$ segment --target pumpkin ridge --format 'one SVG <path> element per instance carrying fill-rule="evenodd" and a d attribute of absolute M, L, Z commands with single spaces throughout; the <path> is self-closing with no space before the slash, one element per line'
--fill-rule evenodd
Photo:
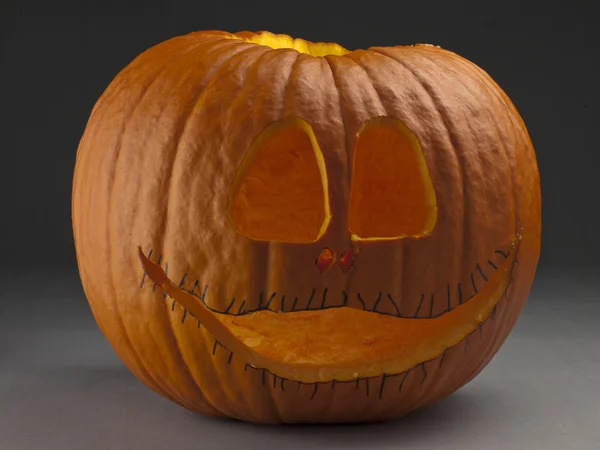
<path fill-rule="evenodd" d="M 343 134 L 345 136 L 344 147 L 347 154 L 350 147 L 350 141 L 351 137 L 348 134 L 348 127 L 346 115 L 344 112 L 343 104 L 340 91 L 341 89 L 338 84 L 335 66 L 333 62 L 335 56 L 329 55 L 323 58 L 329 69 L 331 74 L 331 78 L 333 85 L 335 91 L 337 95 L 337 104 L 339 109 L 339 113 L 341 121 Z M 347 159 L 347 173 L 350 174 L 352 173 L 352 162 L 350 156 Z"/>
<path fill-rule="evenodd" d="M 225 58 L 219 65 L 211 67 L 204 76 L 200 84 L 201 86 L 194 101 L 190 102 L 189 109 L 184 116 L 183 122 L 177 141 L 170 165 L 170 173 L 169 180 L 172 180 L 173 172 L 175 165 L 181 142 L 188 128 L 190 118 L 200 102 L 207 89 L 216 78 L 224 66 L 231 63 L 231 61 L 237 58 L 246 57 L 248 53 L 258 53 L 256 46 L 247 46 L 228 58 Z M 161 249 L 165 249 L 165 240 L 168 235 L 168 212 L 171 201 L 171 193 L 172 181 L 167 184 L 167 190 L 166 195 L 168 200 L 165 206 L 164 220 L 160 227 L 163 231 L 158 234 L 162 237 Z M 268 51 L 265 50 L 257 56 L 257 59 Z M 207 41 L 210 43 L 214 43 L 214 41 Z M 223 45 L 225 49 L 229 46 Z"/>
<path fill-rule="evenodd" d="M 513 232 L 515 232 L 519 226 L 515 203 L 517 198 L 515 184 L 512 178 L 512 172 L 510 169 L 510 160 L 505 143 L 505 139 L 500 138 L 502 133 L 496 120 L 494 120 L 492 114 L 487 107 L 482 107 L 488 119 L 488 122 L 492 127 L 495 133 L 497 142 L 506 163 L 506 175 L 512 195 L 511 207 L 513 220 Z M 503 112 L 508 115 L 509 110 L 498 90 L 500 89 L 497 85 L 495 90 L 490 89 L 489 84 L 483 83 L 483 76 L 474 69 L 472 64 L 468 63 L 465 59 L 456 54 L 452 53 L 452 61 L 458 63 L 467 71 L 475 75 L 477 79 L 477 83 L 480 89 L 484 89 L 490 94 L 500 101 L 503 107 Z M 441 67 L 439 63 L 435 60 L 430 58 L 423 57 L 441 69 L 447 69 Z M 470 92 L 472 90 L 466 89 Z"/>
<path fill-rule="evenodd" d="M 176 398 L 183 404 L 187 404 L 186 399 L 175 391 L 177 390 L 171 390 L 167 383 L 163 383 L 160 379 L 153 375 L 141 358 L 138 356 L 137 351 L 126 327 L 119 308 L 119 302 L 114 300 L 117 296 L 116 283 L 114 277 L 114 266 L 112 246 L 112 236 L 111 217 L 114 210 L 113 205 L 115 190 L 116 176 L 122 153 L 122 144 L 129 125 L 145 96 L 150 90 L 155 82 L 159 80 L 162 74 L 166 72 L 173 63 L 180 60 L 191 53 L 200 46 L 204 42 L 200 42 L 190 48 L 186 48 L 181 53 L 165 62 L 163 67 L 153 75 L 153 79 L 148 84 L 140 95 L 135 105 L 124 122 L 116 144 L 116 155 L 113 170 L 111 171 L 110 192 L 108 196 L 108 225 L 106 229 L 106 240 L 108 244 L 106 247 L 107 257 L 109 268 L 109 277 L 111 288 L 113 294 L 110 301 L 112 305 L 118 313 L 116 315 L 119 326 L 123 331 L 123 335 L 127 341 L 127 345 L 132 351 L 128 353 L 135 359 L 136 365 L 142 370 L 144 375 L 156 386 L 171 397 Z M 93 112 L 99 111 L 96 107 Z"/>
<path fill-rule="evenodd" d="M 175 147 L 169 162 L 170 166 L 166 194 L 167 201 L 164 207 L 163 222 L 158 228 L 160 229 L 159 234 L 162 238 L 161 248 L 165 250 L 165 242 L 168 236 L 169 220 L 168 222 L 169 206 L 172 202 L 172 198 L 173 172 L 176 166 L 177 156 L 180 152 L 181 142 L 189 126 L 191 116 L 210 85 L 222 68 L 237 57 L 248 56 L 253 47 L 242 48 L 235 54 L 226 58 L 218 64 L 211 66 L 209 70 L 204 75 L 198 87 L 196 98 L 189 103 L 183 116 L 183 122 L 177 136 Z M 189 381 L 188 385 L 202 398 L 207 400 L 213 405 L 216 403 L 208 400 L 198 381 L 191 370 L 189 369 L 177 337 L 173 330 L 171 321 L 168 319 L 165 328 L 172 341 L 175 350 L 174 356 L 179 362 L 178 366 L 181 367 L 185 378 Z M 224 45 L 216 50 L 217 53 L 227 49 L 229 45 Z M 202 41 L 213 45 L 218 41 Z M 218 411 L 224 414 L 230 414 L 220 410 Z"/>
<path fill-rule="evenodd" d="M 383 114 L 379 114 L 385 116 L 389 116 L 390 114 L 384 103 L 380 94 L 376 87 L 373 79 L 371 75 L 367 69 L 361 64 L 360 60 L 361 54 L 368 54 L 368 50 L 360 49 L 362 50 L 357 50 L 344 56 L 355 64 L 365 75 L 369 82 L 369 86 L 375 94 Z"/>

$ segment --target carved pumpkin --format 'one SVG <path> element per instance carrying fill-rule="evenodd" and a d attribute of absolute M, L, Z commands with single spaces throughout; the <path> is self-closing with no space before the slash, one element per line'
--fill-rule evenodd
<path fill-rule="evenodd" d="M 209 31 L 174 38 L 145 51 L 117 76 L 94 107 L 78 150 L 73 189 L 73 226 L 81 280 L 97 323 L 126 366 L 148 387 L 191 410 L 257 422 L 340 422 L 377 421 L 397 417 L 449 395 L 477 375 L 497 351 L 514 325 L 532 283 L 540 251 L 540 189 L 535 154 L 523 122 L 507 96 L 482 69 L 451 52 L 425 45 L 348 51 L 335 44 L 311 43 L 281 35 Z"/>

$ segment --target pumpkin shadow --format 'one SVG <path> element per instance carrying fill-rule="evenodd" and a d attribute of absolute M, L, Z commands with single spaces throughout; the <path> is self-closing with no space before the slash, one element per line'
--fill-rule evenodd
<path fill-rule="evenodd" d="M 376 448 L 378 444 L 384 446 L 393 443 L 408 448 L 412 445 L 440 444 L 440 436 L 446 437 L 481 429 L 489 424 L 493 416 L 500 414 L 496 397 L 500 397 L 499 393 L 476 390 L 463 390 L 455 393 L 451 396 L 427 407 L 416 410 L 402 418 L 386 422 L 359 424 L 299 424 L 278 426 L 255 424 L 241 422 L 243 427 L 253 428 L 253 434 L 268 434 L 271 438 L 276 437 L 284 442 L 299 444 L 299 448 L 311 448 L 315 445 L 333 448 L 348 448 L 357 449 Z"/>

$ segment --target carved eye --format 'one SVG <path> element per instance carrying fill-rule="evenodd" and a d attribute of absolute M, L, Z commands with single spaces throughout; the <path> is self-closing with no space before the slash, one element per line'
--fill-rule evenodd
<path fill-rule="evenodd" d="M 378 117 L 366 122 L 359 132 L 354 152 L 348 218 L 350 232 L 353 240 L 384 240 L 426 236 L 433 231 L 437 218 L 437 209 L 435 193 L 423 153 L 418 139 L 400 120 L 389 117 Z"/>
<path fill-rule="evenodd" d="M 319 240 L 326 231 L 331 218 L 328 196 L 328 186 L 324 159 L 311 126 L 305 121 L 297 117 L 289 117 L 266 128 L 254 142 L 243 160 L 230 193 L 230 216 L 234 226 L 239 233 L 249 238 L 257 240 L 296 243 L 310 243 Z"/>

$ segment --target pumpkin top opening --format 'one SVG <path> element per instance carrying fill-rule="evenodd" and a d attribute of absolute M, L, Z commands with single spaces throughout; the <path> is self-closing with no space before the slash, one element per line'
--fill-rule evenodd
<path fill-rule="evenodd" d="M 436 197 L 423 152 L 417 137 L 398 119 L 385 116 L 372 119 L 366 122 L 359 132 L 354 151 L 348 222 L 353 240 L 389 240 L 409 237 L 416 238 L 428 235 L 433 231 L 437 218 L 437 206 Z"/>
<path fill-rule="evenodd" d="M 253 240 L 288 242 L 293 243 L 311 243 L 317 241 L 324 235 L 331 218 L 325 162 L 313 131 L 307 122 L 297 117 L 289 117 L 267 127 L 253 143 L 242 162 L 230 194 L 230 216 L 234 226 L 239 233 Z"/>
<path fill-rule="evenodd" d="M 270 47 L 273 49 L 293 49 L 301 53 L 317 57 L 321 57 L 331 55 L 344 55 L 351 52 L 336 43 L 329 43 L 319 42 L 315 43 L 298 38 L 293 38 L 284 34 L 276 34 L 266 31 L 256 33 L 246 32 L 237 33 L 230 36 L 231 39 L 240 39 L 248 42 Z"/>

